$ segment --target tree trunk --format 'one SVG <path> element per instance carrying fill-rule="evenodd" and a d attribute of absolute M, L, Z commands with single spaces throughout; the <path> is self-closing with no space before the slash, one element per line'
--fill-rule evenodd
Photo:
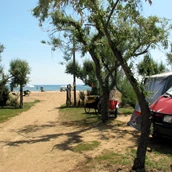
<path fill-rule="evenodd" d="M 23 87 L 24 86 L 20 85 L 20 108 L 23 108 Z"/>
<path fill-rule="evenodd" d="M 102 122 L 104 122 L 104 123 L 108 120 L 109 114 L 108 106 L 109 98 L 109 92 L 106 91 L 104 92 L 103 93 L 102 109 Z"/>
<path fill-rule="evenodd" d="M 145 167 L 145 158 L 146 154 L 147 144 L 150 128 L 150 118 L 149 120 L 150 115 L 149 106 L 147 102 L 146 101 L 146 97 L 145 97 L 143 89 L 138 83 L 131 71 L 130 68 L 125 60 L 126 59 L 123 59 L 121 52 L 115 47 L 113 41 L 112 41 L 109 33 L 108 32 L 106 27 L 105 27 L 107 39 L 108 39 L 109 46 L 110 46 L 115 56 L 120 63 L 127 77 L 136 93 L 139 104 L 141 108 L 142 116 L 142 123 L 141 134 L 137 151 L 137 154 L 134 162 L 133 169 L 137 169 L 137 170 L 146 168 Z"/>
<path fill-rule="evenodd" d="M 145 160 L 147 147 L 148 141 L 150 130 L 151 121 L 150 118 L 150 112 L 148 104 L 146 101 L 147 100 L 143 100 L 140 106 L 141 107 L 142 115 L 141 132 L 141 134 L 138 147 L 137 150 L 137 154 L 135 159 L 134 162 L 132 169 L 134 170 L 143 169 L 145 168 Z"/>

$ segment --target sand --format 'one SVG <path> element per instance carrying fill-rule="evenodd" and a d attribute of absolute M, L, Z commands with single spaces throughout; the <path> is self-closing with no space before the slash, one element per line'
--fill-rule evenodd
<path fill-rule="evenodd" d="M 118 152 L 118 153 L 123 152 L 126 148 L 136 147 L 137 134 L 135 130 L 125 124 L 129 119 L 129 117 L 119 116 L 117 120 L 124 122 L 123 126 L 117 128 L 104 130 L 96 127 L 90 128 L 81 128 L 74 126 L 66 126 L 58 120 L 58 115 L 59 107 L 66 102 L 66 96 L 65 92 L 53 91 L 47 92 L 33 92 L 28 96 L 24 96 L 24 101 L 42 100 L 29 110 L 5 122 L 0 124 L 0 172 L 62 172 L 75 171 L 77 164 L 85 161 L 88 156 L 93 158 L 104 150 L 106 149 Z M 75 152 L 70 149 L 73 144 L 84 141 L 91 141 L 96 140 L 101 143 L 99 147 L 96 151 L 89 151 L 84 154 Z"/>

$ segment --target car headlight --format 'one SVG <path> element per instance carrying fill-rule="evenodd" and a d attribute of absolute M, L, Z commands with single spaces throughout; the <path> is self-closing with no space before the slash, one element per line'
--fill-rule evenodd
<path fill-rule="evenodd" d="M 168 115 L 165 115 L 163 119 L 163 122 L 171 123 L 172 125 L 172 116 Z"/>

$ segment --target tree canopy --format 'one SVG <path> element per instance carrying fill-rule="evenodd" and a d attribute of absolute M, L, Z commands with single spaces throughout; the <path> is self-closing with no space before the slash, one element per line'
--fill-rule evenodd
<path fill-rule="evenodd" d="M 1 61 L 1 54 L 4 50 L 4 45 L 0 43 L 0 63 Z M 3 68 L 1 64 L 0 65 L 0 74 L 2 74 Z"/>
<path fill-rule="evenodd" d="M 6 105 L 6 104 L 8 97 L 8 86 L 7 88 L 6 84 L 9 78 L 7 75 L 5 75 L 3 67 L 1 63 L 0 64 L 0 106 L 2 106 Z M 4 50 L 5 49 L 4 45 L 0 43 L 0 63 L 1 61 L 1 54 Z"/>
<path fill-rule="evenodd" d="M 145 55 L 143 59 L 138 65 L 138 73 L 143 76 L 148 76 L 153 75 L 164 72 L 168 69 L 165 68 L 165 66 L 162 62 L 159 64 L 155 61 L 148 55 Z"/>
<path fill-rule="evenodd" d="M 24 107 L 23 106 L 23 87 L 27 84 L 29 80 L 28 75 L 30 74 L 30 70 L 31 70 L 27 61 L 18 59 L 15 59 L 10 62 L 10 67 L 9 71 L 12 77 L 11 84 L 11 85 L 16 86 L 20 85 L 20 108 Z"/>

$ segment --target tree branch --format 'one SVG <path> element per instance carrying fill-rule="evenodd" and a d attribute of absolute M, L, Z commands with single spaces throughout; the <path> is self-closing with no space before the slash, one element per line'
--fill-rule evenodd
<path fill-rule="evenodd" d="M 143 52 L 138 53 L 134 53 L 134 56 L 137 56 L 147 53 L 150 46 L 149 44 L 145 49 L 146 50 L 141 51 Z"/>
<path fill-rule="evenodd" d="M 111 17 L 114 11 L 120 0 L 117 0 L 113 7 L 112 8 L 112 9 L 109 16 L 107 21 L 107 25 L 108 25 Z"/>

